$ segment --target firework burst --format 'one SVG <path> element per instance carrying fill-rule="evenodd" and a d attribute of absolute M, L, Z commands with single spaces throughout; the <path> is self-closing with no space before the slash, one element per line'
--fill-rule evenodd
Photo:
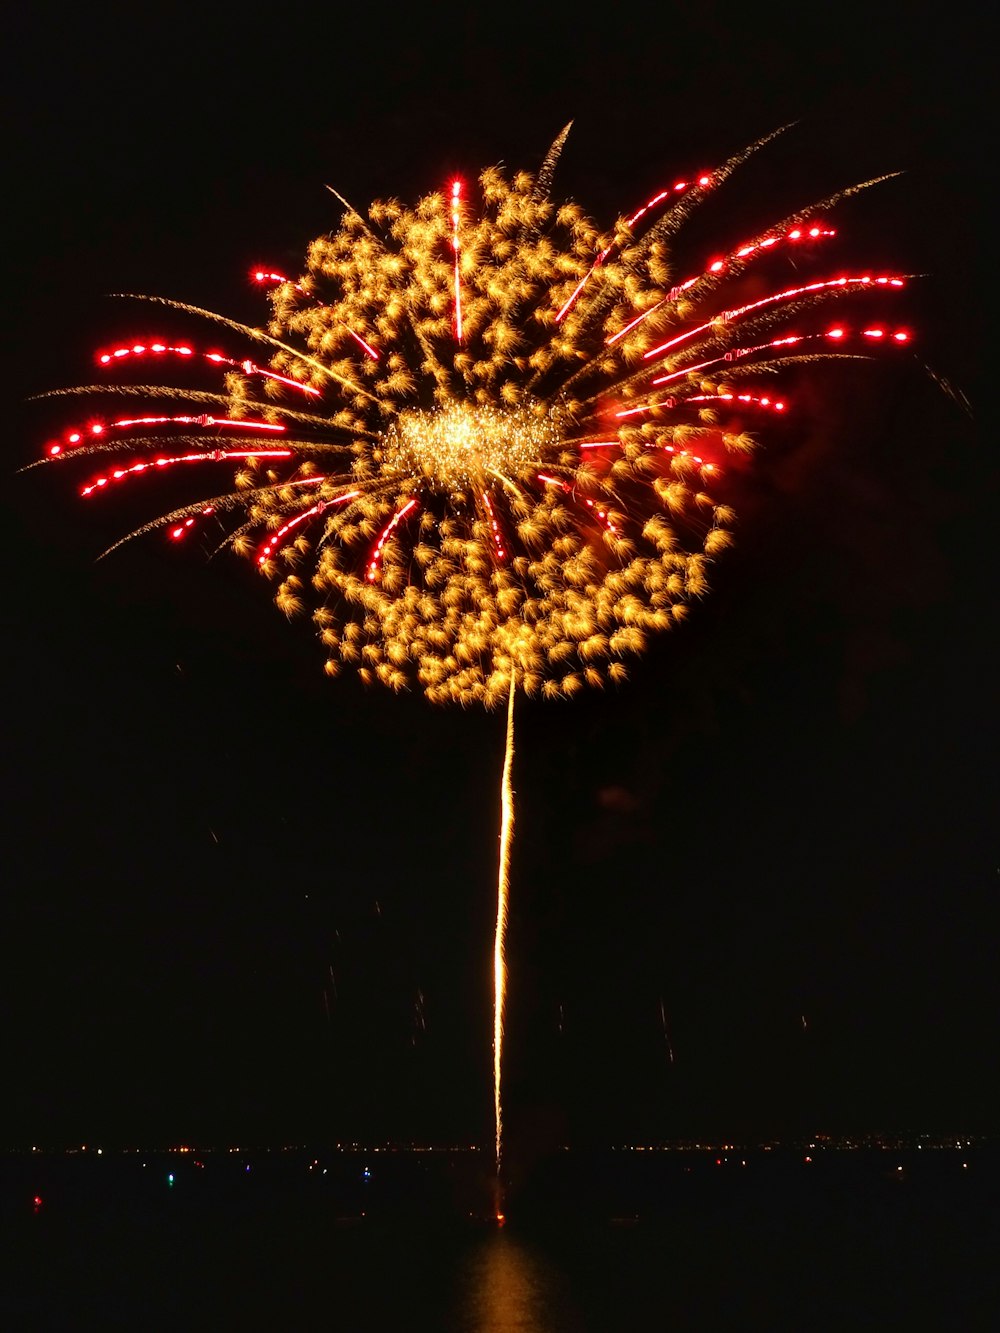
<path fill-rule="evenodd" d="M 88 421 L 47 446 L 50 459 L 108 454 L 109 467 L 82 487 L 87 497 L 148 472 L 236 464 L 235 483 L 156 519 L 128 536 L 162 528 L 179 540 L 211 513 L 222 523 L 226 541 L 277 582 L 277 605 L 289 615 L 310 608 L 332 675 L 347 667 L 394 690 L 419 689 L 433 702 L 508 704 L 495 973 L 495 1100 L 499 1160 L 504 921 L 513 809 L 510 775 L 515 690 L 551 699 L 625 678 L 627 660 L 642 651 L 650 634 L 672 627 L 707 587 L 708 564 L 730 543 L 731 508 L 717 496 L 728 455 L 749 453 L 755 442 L 743 425 L 789 416 L 790 403 L 770 386 L 783 365 L 816 357 L 864 354 L 872 345 L 907 342 L 905 331 L 887 326 L 823 322 L 819 306 L 869 290 L 889 295 L 906 282 L 899 274 L 861 270 L 771 287 L 756 300 L 727 306 L 725 287 L 752 266 L 794 251 L 817 260 L 833 239 L 829 210 L 864 185 L 851 186 L 680 274 L 671 259 L 672 239 L 690 214 L 763 140 L 713 170 L 670 181 L 650 200 L 602 230 L 575 202 L 553 203 L 550 189 L 565 130 L 534 174 L 486 169 L 472 189 L 459 180 L 409 206 L 394 199 L 373 203 L 364 215 L 345 203 L 339 229 L 312 242 L 300 277 L 258 270 L 252 277 L 270 292 L 270 322 L 259 330 L 179 302 L 139 297 L 213 322 L 256 348 L 262 361 L 158 338 L 118 347 L 98 357 L 107 373 L 136 362 L 209 363 L 225 373 L 218 393 L 116 382 L 60 392 L 115 394 L 142 402 L 141 414 Z"/>
<path fill-rule="evenodd" d="M 788 404 L 765 387 L 780 364 L 832 351 L 853 339 L 843 326 L 787 330 L 788 317 L 828 298 L 904 285 L 899 275 L 860 272 L 777 289 L 752 303 L 726 308 L 719 287 L 771 253 L 813 250 L 835 234 L 823 219 L 848 190 L 778 224 L 687 276 L 671 266 L 670 240 L 698 201 L 722 184 L 751 148 L 713 171 L 673 182 L 604 232 L 574 203 L 553 204 L 549 185 L 565 132 L 534 175 L 486 169 L 472 192 L 459 182 L 408 207 L 395 200 L 373 203 L 365 216 L 347 206 L 339 230 L 312 243 L 300 278 L 259 270 L 253 278 L 271 288 L 271 321 L 263 331 L 170 301 L 161 303 L 206 317 L 266 349 L 267 363 L 154 339 L 102 353 L 99 363 L 112 372 L 137 360 L 207 362 L 225 371 L 224 391 L 214 394 L 155 385 L 109 386 L 144 401 L 143 414 L 90 423 L 50 444 L 50 457 L 103 451 L 129 455 L 129 462 L 87 482 L 84 496 L 150 470 L 237 460 L 236 486 L 154 520 L 178 538 L 209 512 L 230 523 L 227 540 L 278 582 L 277 605 L 290 614 L 310 607 L 333 675 L 347 665 L 395 690 L 418 687 L 434 702 L 503 704 L 512 678 L 527 695 L 564 696 L 625 677 L 627 659 L 684 616 L 687 602 L 706 591 L 708 562 L 730 542 L 731 508 L 714 497 L 727 455 L 754 447 L 743 421 L 783 414 Z M 904 331 L 860 327 L 852 342 L 905 341 Z M 151 412 L 148 404 L 171 398 L 188 409 L 174 416 Z"/>

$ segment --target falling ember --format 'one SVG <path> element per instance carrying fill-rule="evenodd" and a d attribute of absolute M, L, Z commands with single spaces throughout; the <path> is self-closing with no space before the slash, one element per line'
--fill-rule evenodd
<path fill-rule="evenodd" d="M 659 1008 L 662 1030 L 669 1063 L 674 1064 L 674 1055 L 663 997 L 661 995 L 659 1003 Z"/>
<path fill-rule="evenodd" d="M 879 323 L 788 326 L 819 302 L 896 297 L 904 277 L 861 273 L 784 286 L 775 268 L 760 299 L 727 308 L 719 293 L 749 265 L 787 265 L 790 250 L 810 259 L 812 240 L 836 238 L 824 214 L 874 180 L 847 189 L 726 248 L 675 286 L 671 240 L 706 194 L 719 188 L 772 134 L 702 175 L 686 174 L 604 228 L 574 203 L 554 203 L 549 190 L 568 126 L 534 174 L 487 168 L 470 187 L 456 179 L 409 207 L 395 199 L 373 202 L 364 215 L 347 206 L 338 227 L 313 241 L 298 280 L 262 267 L 252 274 L 271 304 L 264 328 L 159 297 L 134 297 L 222 327 L 261 359 L 160 339 L 123 342 L 98 358 L 104 370 L 153 361 L 222 372 L 219 389 L 110 382 L 55 392 L 133 399 L 130 415 L 74 426 L 45 444 L 43 463 L 107 454 L 86 496 L 147 471 L 216 476 L 214 469 L 174 467 L 210 461 L 233 466 L 224 490 L 157 517 L 115 544 L 156 529 L 182 539 L 203 515 L 213 514 L 234 549 L 279 583 L 275 601 L 289 616 L 310 606 L 331 675 L 355 669 L 366 684 L 422 691 L 431 702 L 507 706 L 495 936 L 493 1042 L 497 1222 L 501 1221 L 503 1147 L 501 1082 L 506 981 L 505 944 L 514 817 L 513 775 L 515 694 L 554 699 L 627 679 L 627 664 L 707 591 L 711 563 L 729 544 L 734 514 L 723 493 L 726 454 L 750 454 L 756 444 L 743 423 L 767 426 L 790 415 L 783 392 L 764 393 L 765 377 L 823 357 L 883 354 L 909 345 L 908 331 Z M 662 1000 L 661 1020 L 670 1061 L 673 1053 Z"/>

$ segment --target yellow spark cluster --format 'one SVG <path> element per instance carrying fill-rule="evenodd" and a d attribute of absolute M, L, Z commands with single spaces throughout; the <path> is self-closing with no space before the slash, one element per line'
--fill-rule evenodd
<path fill-rule="evenodd" d="M 747 436 L 725 432 L 703 413 L 704 425 L 675 424 L 659 409 L 623 426 L 614 411 L 642 396 L 641 356 L 667 329 L 690 316 L 691 303 L 668 298 L 671 272 L 663 225 L 635 241 L 622 219 L 605 234 L 576 205 L 548 199 L 552 153 L 538 176 L 487 169 L 479 178 L 476 202 L 461 200 L 456 231 L 449 194 L 432 193 L 411 209 L 395 200 L 373 203 L 364 217 L 349 208 L 338 231 L 311 243 L 305 274 L 275 290 L 269 336 L 280 344 L 271 367 L 318 390 L 333 404 L 328 413 L 300 414 L 293 446 L 324 480 L 301 490 L 249 465 L 243 477 L 252 527 L 276 530 L 319 501 L 324 507 L 262 561 L 266 574 L 284 574 L 276 601 L 289 614 L 311 604 L 331 675 L 347 665 L 395 690 L 418 687 L 434 702 L 501 704 L 512 676 L 528 695 L 564 696 L 625 677 L 627 659 L 685 615 L 685 603 L 706 591 L 709 560 L 729 542 L 730 511 L 706 491 L 713 468 L 691 460 L 706 438 L 720 452 L 751 447 Z M 603 251 L 609 252 L 562 319 L 557 317 Z M 245 409 L 246 385 L 230 377 L 234 406 Z M 607 344 L 642 312 L 652 312 L 632 334 Z M 393 527 L 393 518 L 413 499 L 417 504 Z M 580 449 L 605 439 L 614 447 Z"/>
<path fill-rule="evenodd" d="M 440 408 L 403 410 L 389 426 L 379 447 L 373 451 L 384 467 L 410 476 L 422 473 L 430 487 L 452 497 L 492 486 L 499 480 L 525 471 L 546 454 L 550 455 L 559 441 L 554 419 L 545 409 L 505 408 L 456 402 Z"/>

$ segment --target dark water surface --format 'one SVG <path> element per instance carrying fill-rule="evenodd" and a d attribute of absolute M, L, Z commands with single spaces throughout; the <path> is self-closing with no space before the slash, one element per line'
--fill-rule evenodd
<path fill-rule="evenodd" d="M 333 1331 L 438 1330 L 442 1333 L 630 1333 L 634 1330 L 971 1330 L 1000 1328 L 1000 1169 L 994 1152 L 975 1147 L 963 1151 L 818 1153 L 810 1163 L 793 1153 L 622 1153 L 587 1157 L 561 1153 L 510 1203 L 508 1222 L 499 1229 L 485 1218 L 486 1191 L 480 1155 L 436 1153 L 239 1153 L 23 1155 L 0 1159 L 4 1267 L 0 1325 L 5 1330 L 329 1330 Z"/>

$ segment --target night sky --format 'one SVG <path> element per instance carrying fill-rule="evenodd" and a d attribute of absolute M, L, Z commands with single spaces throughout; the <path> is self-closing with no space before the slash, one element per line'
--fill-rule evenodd
<path fill-rule="evenodd" d="M 93 350 L 166 327 L 108 292 L 161 293 L 258 323 L 266 307 L 244 275 L 256 263 L 294 272 L 307 242 L 339 221 L 328 183 L 354 201 L 418 194 L 497 161 L 533 170 L 565 121 L 576 120 L 555 185 L 605 223 L 678 173 L 706 169 L 780 123 L 800 122 L 691 219 L 681 249 L 694 261 L 840 186 L 889 170 L 907 174 L 836 211 L 837 248 L 809 272 L 857 262 L 924 274 L 885 316 L 916 330 L 916 351 L 789 376 L 796 414 L 722 484 L 739 512 L 737 539 L 683 628 L 656 641 L 622 689 L 519 708 L 506 1074 L 509 1130 L 529 1142 L 607 1143 L 711 1134 L 771 1137 L 800 1131 L 990 1129 L 997 1127 L 998 941 L 992 564 L 996 461 L 985 432 L 985 224 L 992 148 L 986 140 L 985 56 L 964 7 L 877 6 L 862 25 L 842 6 L 619 5 L 598 21 L 587 8 L 413 6 L 405 14 L 289 3 L 259 21 L 224 6 L 66 13 L 40 3 L 9 32 L 6 322 L 6 713 L 0 1057 L 5 1087 L 0 1145 L 408 1139 L 489 1143 L 491 1131 L 491 955 L 503 718 L 327 680 L 308 620 L 288 625 L 250 564 L 152 536 L 94 563 L 115 537 L 184 497 L 146 483 L 87 504 L 76 495 L 88 465 L 17 473 L 74 414 L 73 404 L 28 402 L 33 393 L 94 379 Z M 974 419 L 926 373 L 926 364 L 972 401 Z"/>

